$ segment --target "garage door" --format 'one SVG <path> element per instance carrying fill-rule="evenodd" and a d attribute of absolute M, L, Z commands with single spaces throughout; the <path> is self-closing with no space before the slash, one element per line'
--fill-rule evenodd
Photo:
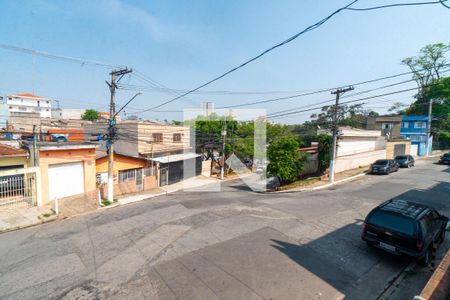
<path fill-rule="evenodd" d="M 57 198 L 61 198 L 78 194 L 84 193 L 84 175 L 82 162 L 74 162 L 76 163 L 54 164 L 49 166 L 48 174 L 49 176 L 49 200 L 54 200 L 56 196 Z"/>

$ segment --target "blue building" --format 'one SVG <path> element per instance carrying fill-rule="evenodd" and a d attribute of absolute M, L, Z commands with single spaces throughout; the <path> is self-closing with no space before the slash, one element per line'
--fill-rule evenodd
<path fill-rule="evenodd" d="M 407 139 L 411 140 L 411 155 L 417 155 L 422 156 L 426 154 L 427 128 L 429 120 L 428 116 L 403 116 L 400 131 L 400 136 Z M 432 149 L 432 138 L 430 135 L 430 139 L 428 153 L 430 153 Z"/>

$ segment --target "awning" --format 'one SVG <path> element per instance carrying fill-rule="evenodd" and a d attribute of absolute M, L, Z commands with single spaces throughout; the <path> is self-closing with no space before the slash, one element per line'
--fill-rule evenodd
<path fill-rule="evenodd" d="M 152 160 L 160 163 L 168 163 L 173 162 L 186 160 L 195 158 L 201 156 L 200 154 L 192 153 L 183 153 L 181 154 L 168 155 L 154 158 L 150 159 Z"/>

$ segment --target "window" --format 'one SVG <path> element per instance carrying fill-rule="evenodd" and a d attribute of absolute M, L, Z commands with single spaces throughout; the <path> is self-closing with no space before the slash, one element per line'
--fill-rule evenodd
<path fill-rule="evenodd" d="M 152 134 L 153 140 L 153 142 L 158 143 L 162 143 L 163 139 L 163 134 L 161 133 L 154 133 Z"/>
<path fill-rule="evenodd" d="M 408 128 L 409 127 L 409 123 L 407 122 L 402 122 L 402 123 L 401 127 L 404 128 Z"/>
<path fill-rule="evenodd" d="M 136 180 L 136 171 L 139 169 L 130 169 L 128 170 L 123 170 L 119 171 L 119 183 L 123 182 L 132 181 Z"/>
<path fill-rule="evenodd" d="M 427 128 L 427 123 L 425 122 L 415 122 L 414 124 L 414 128 L 419 129 L 423 128 Z"/>
<path fill-rule="evenodd" d="M 413 221 L 405 217 L 381 211 L 375 211 L 370 217 L 368 221 L 369 223 L 380 227 L 407 235 L 414 235 L 415 231 L 415 227 Z"/>
<path fill-rule="evenodd" d="M 175 133 L 174 135 L 173 133 L 173 142 L 181 142 L 181 137 L 183 136 L 179 133 Z"/>

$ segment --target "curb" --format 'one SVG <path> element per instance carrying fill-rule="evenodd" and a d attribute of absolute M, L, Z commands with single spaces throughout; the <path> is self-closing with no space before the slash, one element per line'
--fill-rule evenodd
<path fill-rule="evenodd" d="M 276 194 L 279 193 L 284 193 L 301 192 L 305 192 L 318 190 L 325 189 L 329 187 L 343 183 L 349 181 L 351 181 L 360 177 L 367 175 L 366 173 L 362 173 L 356 175 L 339 180 L 332 183 L 328 183 L 324 185 L 319 186 L 310 188 L 306 188 L 296 189 L 281 191 L 267 192 L 270 193 Z"/>
<path fill-rule="evenodd" d="M 40 225 L 58 220 L 58 216 L 57 215 L 53 215 L 44 219 L 38 219 L 38 221 L 36 222 L 27 224 L 22 226 L 18 226 L 2 229 L 0 231 L 0 235 L 6 233 L 22 229 L 33 227 L 39 225 Z"/>

